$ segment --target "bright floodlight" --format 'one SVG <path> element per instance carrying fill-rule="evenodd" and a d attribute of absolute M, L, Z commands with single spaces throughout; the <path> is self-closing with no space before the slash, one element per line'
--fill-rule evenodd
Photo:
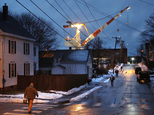
<path fill-rule="evenodd" d="M 82 25 L 80 24 L 74 24 L 73 26 L 77 28 L 78 29 L 80 29 Z"/>
<path fill-rule="evenodd" d="M 130 59 L 133 61 L 136 59 L 133 57 Z"/>

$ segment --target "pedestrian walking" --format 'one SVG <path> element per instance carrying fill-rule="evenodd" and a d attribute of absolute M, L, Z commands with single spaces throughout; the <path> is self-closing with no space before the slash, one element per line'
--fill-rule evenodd
<path fill-rule="evenodd" d="M 24 98 L 27 98 L 28 102 L 28 113 L 31 113 L 33 101 L 37 95 L 38 98 L 38 93 L 36 89 L 34 88 L 34 84 L 32 83 L 28 86 L 30 87 L 27 87 L 24 94 Z"/>
<path fill-rule="evenodd" d="M 123 67 L 121 65 L 121 72 L 123 72 Z"/>
<path fill-rule="evenodd" d="M 113 87 L 115 78 L 112 74 L 110 78 L 111 83 L 111 87 Z"/>
<path fill-rule="evenodd" d="M 115 70 L 116 76 L 117 78 L 118 76 L 119 71 L 117 70 Z"/>

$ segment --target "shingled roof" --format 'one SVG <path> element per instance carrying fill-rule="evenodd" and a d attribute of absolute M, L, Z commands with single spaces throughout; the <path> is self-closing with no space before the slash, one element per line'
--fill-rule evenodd
<path fill-rule="evenodd" d="M 86 62 L 88 59 L 89 55 L 89 51 L 87 50 L 58 50 L 60 51 L 57 50 L 54 57 L 56 57 L 57 59 L 57 57 L 61 58 L 61 62 L 65 62 L 69 61 L 70 63 L 70 61 L 75 62 Z"/>
<path fill-rule="evenodd" d="M 19 21 L 16 21 L 13 17 L 8 15 L 7 18 L 7 20 L 4 20 L 3 17 L 2 13 L 0 13 L 0 30 L 3 32 L 12 34 L 22 36 L 22 37 L 33 38 L 30 34 L 31 33 L 27 32 L 27 30 L 22 27 L 18 22 Z"/>

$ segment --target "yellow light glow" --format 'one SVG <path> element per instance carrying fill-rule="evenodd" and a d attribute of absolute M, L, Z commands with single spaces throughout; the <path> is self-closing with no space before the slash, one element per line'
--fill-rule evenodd
<path fill-rule="evenodd" d="M 80 105 L 77 105 L 74 111 L 78 111 L 83 109 L 82 105 L 78 104 Z"/>
<path fill-rule="evenodd" d="M 80 29 L 82 25 L 78 24 L 73 25 L 78 29 Z"/>

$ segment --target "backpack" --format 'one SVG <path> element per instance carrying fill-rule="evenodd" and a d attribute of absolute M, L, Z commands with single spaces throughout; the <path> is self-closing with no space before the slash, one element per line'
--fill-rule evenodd
<path fill-rule="evenodd" d="M 111 76 L 110 80 L 113 81 L 115 80 L 115 77 L 113 76 Z"/>

